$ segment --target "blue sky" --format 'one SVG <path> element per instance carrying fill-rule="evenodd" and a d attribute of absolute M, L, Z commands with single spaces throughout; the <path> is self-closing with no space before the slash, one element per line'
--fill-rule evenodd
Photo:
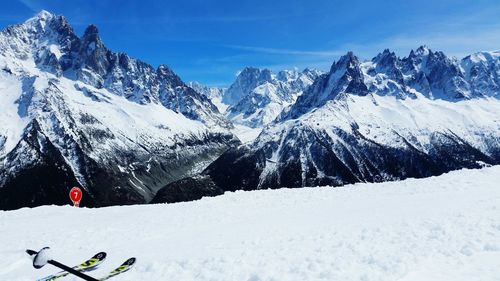
<path fill-rule="evenodd" d="M 155 66 L 166 63 L 186 81 L 195 80 L 211 85 L 227 86 L 233 81 L 236 73 L 245 66 L 267 67 L 276 70 L 296 67 L 300 69 L 308 66 L 326 70 L 336 58 L 350 50 L 363 59 L 369 59 L 385 48 L 393 49 L 399 56 L 406 56 L 410 50 L 424 44 L 458 57 L 481 50 L 500 50 L 500 0 L 478 0 L 362 1 L 310 0 L 306 1 L 290 0 L 223 0 L 219 1 L 201 0 L 159 1 L 142 0 L 138 1 L 84 0 L 10 0 L 0 8 L 0 27 L 24 21 L 42 9 L 65 16 L 80 36 L 88 24 L 93 23 L 98 26 L 103 40 L 110 49 L 127 53 Z"/>

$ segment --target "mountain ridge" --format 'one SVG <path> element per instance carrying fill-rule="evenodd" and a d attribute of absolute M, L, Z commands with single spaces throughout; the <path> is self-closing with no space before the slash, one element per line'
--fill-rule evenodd
<path fill-rule="evenodd" d="M 145 203 L 151 200 L 157 189 L 170 182 L 198 172 L 225 150 L 240 143 L 230 131 L 232 126 L 209 100 L 189 87 L 167 66 L 161 65 L 156 69 L 123 53 L 115 53 L 107 49 L 98 34 L 97 26 L 89 25 L 81 38 L 77 37 L 63 16 L 56 16 L 47 12 L 42 12 L 24 23 L 8 27 L 0 33 L 0 101 L 5 110 L 1 112 L 0 133 L 0 208 L 8 209 L 45 204 L 65 204 L 67 197 L 63 195 L 74 185 L 81 186 L 88 200 L 81 203 L 85 206 L 103 206 L 117 204 Z M 34 135 L 39 136 L 35 141 L 30 137 Z M 43 181 L 44 176 L 52 179 Z"/>
<path fill-rule="evenodd" d="M 155 68 L 144 62 L 106 48 L 95 25 L 89 25 L 79 38 L 64 17 L 43 11 L 24 23 L 8 27 L 0 33 L 0 102 L 3 108 L 0 115 L 0 209 L 8 209 L 45 204 L 65 204 L 67 191 L 74 185 L 82 186 L 87 201 L 82 202 L 84 206 L 187 201 L 235 190 L 332 185 L 337 186 L 349 183 L 398 180 L 410 177 L 427 177 L 462 168 L 476 168 L 500 163 L 500 55 L 496 52 L 479 52 L 458 60 L 422 45 L 402 59 L 388 49 L 363 62 L 351 51 L 334 62 L 326 74 L 312 69 L 273 72 L 267 69 L 245 67 L 226 91 L 192 83 L 187 84 L 165 64 Z M 242 143 L 233 133 L 246 126 L 253 130 Z"/>
<path fill-rule="evenodd" d="M 292 104 L 313 82 L 322 72 L 314 69 L 306 68 L 300 72 L 296 69 L 290 70 L 281 70 L 276 73 L 266 68 L 244 67 L 238 74 L 234 82 L 227 88 L 206 87 L 196 82 L 189 83 L 200 92 L 213 99 L 228 120 L 235 124 L 253 128 L 259 128 L 268 124 L 274 120 L 284 108 Z"/>
<path fill-rule="evenodd" d="M 500 165 L 500 99 L 495 84 L 483 83 L 477 77 L 491 81 L 498 81 L 498 57 L 491 53 L 490 59 L 473 60 L 471 56 L 459 61 L 423 46 L 401 59 L 387 49 L 369 61 L 361 62 L 351 51 L 333 63 L 329 72 L 318 77 L 313 84 L 260 133 L 254 142 L 227 151 L 211 164 L 196 180 L 221 191 L 248 190 L 267 188 L 315 186 L 337 186 L 350 183 L 398 180 L 410 177 L 427 177 L 462 168 L 479 168 L 485 165 Z M 482 85 L 482 91 L 473 92 L 474 85 Z M 183 188 L 179 183 L 172 183 L 177 188 Z M 474 69 L 488 69 L 484 73 Z M 160 198 L 155 198 L 155 202 L 161 202 Z M 202 187 L 196 194 L 203 193 Z"/>

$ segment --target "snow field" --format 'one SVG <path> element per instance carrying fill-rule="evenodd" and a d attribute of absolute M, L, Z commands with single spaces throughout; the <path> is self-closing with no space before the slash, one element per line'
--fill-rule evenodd
<path fill-rule="evenodd" d="M 235 134 L 240 140 L 243 144 L 247 144 L 250 143 L 256 139 L 262 130 L 262 128 L 253 128 L 242 125 L 235 124 L 233 130 L 231 130 L 233 134 Z"/>
<path fill-rule="evenodd" d="M 100 276 L 132 255 L 138 258 L 136 266 L 129 272 L 119 276 L 116 280 L 400 280 L 500 280 L 500 165 L 479 170 L 459 170 L 437 177 L 373 184 L 358 184 L 337 188 L 315 188 L 268 190 L 228 193 L 222 196 L 186 203 L 114 207 L 95 209 L 49 206 L 0 213 L 0 280 L 33 280 L 58 270 L 50 266 L 35 271 L 31 266 L 31 260 L 23 251 L 27 248 L 39 249 L 49 245 L 56 260 L 73 265 L 101 250 L 108 252 L 108 260 L 92 276 Z"/>

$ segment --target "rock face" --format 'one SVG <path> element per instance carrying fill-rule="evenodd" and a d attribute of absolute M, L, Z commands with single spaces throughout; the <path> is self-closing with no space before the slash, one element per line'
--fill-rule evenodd
<path fill-rule="evenodd" d="M 469 56 L 460 61 L 447 57 L 443 52 L 435 52 L 425 47 L 421 47 L 401 59 L 387 49 L 368 62 L 362 62 L 352 53 L 348 53 L 333 64 L 329 72 L 318 77 L 310 87 L 279 115 L 277 119 L 267 126 L 253 143 L 229 150 L 207 167 L 202 178 L 206 185 L 226 191 L 326 185 L 337 186 L 349 183 L 395 180 L 411 177 L 426 177 L 461 168 L 476 168 L 491 164 L 500 164 L 500 105 L 498 84 L 500 56 L 496 53 L 480 53 Z M 178 183 L 175 188 L 183 188 Z"/>
<path fill-rule="evenodd" d="M 79 38 L 64 18 L 44 11 L 24 23 L 9 27 L 0 33 L 0 134 L 0 209 L 9 209 L 46 204 L 68 204 L 67 193 L 72 186 L 82 186 L 84 193 L 83 206 L 102 206 L 114 204 L 146 203 L 152 199 L 158 189 L 168 183 L 197 173 L 224 151 L 239 143 L 230 131 L 232 124 L 226 120 L 208 98 L 189 87 L 168 66 L 162 65 L 156 68 L 122 53 L 114 53 L 105 47 L 95 26 L 89 26 Z"/>
<path fill-rule="evenodd" d="M 201 199 L 201 197 L 222 195 L 224 192 L 222 189 L 215 185 L 213 181 L 211 181 L 209 177 L 199 176 L 195 176 L 194 178 L 188 177 L 175 182 L 170 184 L 166 187 L 161 189 L 155 196 L 151 202 L 152 203 L 172 203 L 184 201 L 189 201 Z"/>

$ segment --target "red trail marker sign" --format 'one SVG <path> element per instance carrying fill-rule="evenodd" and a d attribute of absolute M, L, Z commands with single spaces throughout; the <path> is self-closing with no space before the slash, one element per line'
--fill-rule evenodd
<path fill-rule="evenodd" d="M 69 195 L 69 196 L 75 207 L 79 207 L 80 202 L 82 198 L 83 194 L 80 188 L 76 187 L 74 187 L 70 190 Z"/>

